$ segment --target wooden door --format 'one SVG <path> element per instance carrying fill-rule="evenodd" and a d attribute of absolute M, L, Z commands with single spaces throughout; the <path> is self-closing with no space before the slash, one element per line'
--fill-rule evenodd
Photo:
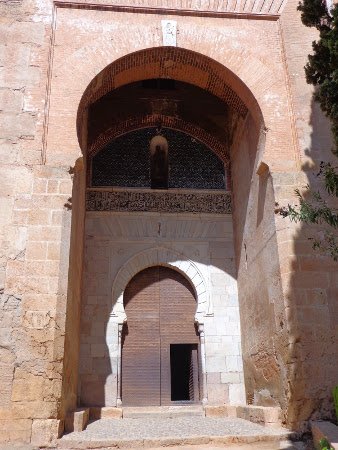
<path fill-rule="evenodd" d="M 124 329 L 122 347 L 122 401 L 124 406 L 142 406 L 167 405 L 172 404 L 170 346 L 174 344 L 189 344 L 194 346 L 196 356 L 199 339 L 194 324 L 194 316 L 196 308 L 196 303 L 193 290 L 187 279 L 178 272 L 168 268 L 159 266 L 146 269 L 136 275 L 130 282 L 125 290 L 124 301 L 127 318 L 127 324 Z M 190 388 L 194 393 L 194 399 L 197 400 L 198 380 L 195 373 L 193 380 L 194 386 Z"/>
<path fill-rule="evenodd" d="M 124 328 L 122 344 L 122 401 L 124 406 L 160 406 L 160 321 L 159 282 L 158 271 L 153 268 L 149 268 L 136 275 L 127 286 L 124 296 L 125 309 L 128 321 Z"/>
<path fill-rule="evenodd" d="M 171 380 L 171 370 L 170 347 L 173 344 L 198 344 L 199 338 L 196 332 L 194 321 L 194 317 L 196 310 L 196 302 L 194 292 L 188 280 L 181 273 L 165 267 L 160 267 L 160 321 L 161 343 L 161 401 L 163 405 L 168 405 L 172 403 Z"/>

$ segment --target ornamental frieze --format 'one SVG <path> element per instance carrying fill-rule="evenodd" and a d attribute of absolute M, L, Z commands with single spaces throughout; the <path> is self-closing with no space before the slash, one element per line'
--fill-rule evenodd
<path fill-rule="evenodd" d="M 91 190 L 86 193 L 86 211 L 107 211 L 130 212 L 154 212 L 177 213 L 195 213 L 224 214 L 231 214 L 231 192 L 203 192 L 181 193 L 166 191 L 160 192 L 156 191 L 146 192 L 122 191 L 111 191 Z"/>

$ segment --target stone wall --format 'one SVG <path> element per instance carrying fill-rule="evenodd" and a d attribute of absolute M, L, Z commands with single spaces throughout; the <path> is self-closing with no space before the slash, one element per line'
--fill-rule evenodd
<path fill-rule="evenodd" d="M 291 427 L 306 426 L 307 417 L 318 418 L 334 418 L 332 388 L 337 384 L 338 374 L 338 367 L 335 362 L 338 358 L 337 335 L 338 304 L 336 300 L 338 292 L 337 263 L 330 258 L 313 251 L 310 238 L 316 236 L 321 227 L 297 225 L 285 227 L 285 221 L 278 216 L 276 224 L 284 301 L 289 346 L 285 352 L 287 362 L 285 376 L 294 388 L 287 391 L 286 400 L 288 405 L 287 420 Z M 307 55 L 312 52 L 311 43 L 317 36 L 316 31 L 305 27 L 299 21 L 299 12 L 294 12 L 294 2 L 288 2 L 281 18 L 281 24 L 289 88 L 292 101 L 292 111 L 295 115 L 294 134 L 299 157 L 299 172 L 287 174 L 275 174 L 274 179 L 276 197 L 279 204 L 285 204 L 291 200 L 295 203 L 294 188 L 309 184 L 313 190 L 322 189 L 316 176 L 320 161 L 337 161 L 331 152 L 332 140 L 329 123 L 316 103 L 312 99 L 313 87 L 306 84 L 303 74 L 303 68 L 307 61 Z"/>
<path fill-rule="evenodd" d="M 206 283 L 210 303 L 202 320 L 205 326 L 206 363 L 208 400 L 210 404 L 236 404 L 245 402 L 242 367 L 239 315 L 233 246 L 232 222 L 231 215 L 208 215 L 152 213 L 122 213 L 88 212 L 86 220 L 86 241 L 85 264 L 81 321 L 81 348 L 79 384 L 79 396 L 81 404 L 99 406 L 116 406 L 117 350 L 118 352 L 117 330 L 107 324 L 116 300 L 112 297 L 114 281 L 119 272 L 134 256 L 151 249 L 167 249 L 178 255 L 176 260 L 189 260 L 195 264 Z M 146 268 L 150 258 L 144 253 L 143 264 L 138 270 Z"/>
<path fill-rule="evenodd" d="M 266 291 L 261 308 L 251 309 L 258 330 L 251 337 L 259 342 L 264 342 L 263 336 L 275 332 L 277 346 L 273 347 L 269 338 L 261 354 L 276 355 L 278 371 L 272 388 L 264 373 L 255 368 L 255 353 L 251 352 L 248 337 L 252 322 L 243 310 L 241 317 L 247 378 L 253 378 L 254 401 L 264 401 L 255 395 L 255 390 L 265 397 L 264 385 L 283 406 L 286 423 L 295 428 L 312 416 L 329 416 L 332 412 L 330 391 L 338 376 L 335 361 L 337 357 L 337 283 L 336 268 L 330 260 L 313 254 L 304 227 L 294 226 L 272 215 L 270 198 L 282 204 L 294 201 L 293 190 L 309 180 L 313 184 L 314 161 L 329 158 L 329 129 L 316 105 L 311 102 L 312 91 L 305 83 L 303 68 L 315 34 L 302 26 L 296 8 L 297 0 L 266 2 L 247 4 L 244 17 L 233 10 L 230 1 L 225 6 L 219 2 L 157 2 L 159 8 L 167 8 L 165 14 L 147 13 L 151 0 L 123 1 L 128 9 L 120 9 L 121 1 L 98 0 L 97 5 L 78 9 L 76 0 L 72 4 L 47 0 L 19 0 L 1 2 L 0 111 L 1 129 L 0 248 L 1 342 L 0 392 L 0 440 L 47 442 L 59 433 L 65 410 L 74 406 L 76 385 L 76 358 L 71 365 L 73 338 L 77 346 L 76 335 L 67 301 L 75 298 L 73 315 L 79 304 L 79 286 L 68 282 L 69 248 L 79 248 L 79 258 L 72 252 L 70 273 L 79 280 L 81 261 L 81 207 L 73 219 L 69 199 L 72 195 L 73 185 L 71 169 L 81 154 L 76 131 L 76 115 L 83 94 L 90 82 L 100 84 L 99 73 L 117 59 L 136 51 L 154 48 L 159 56 L 162 46 L 161 21 L 164 17 L 177 20 L 179 33 L 176 45 L 187 50 L 185 60 L 175 61 L 163 73 L 208 89 L 206 71 L 190 69 L 195 50 L 216 62 L 231 88 L 251 112 L 256 132 L 252 140 L 257 143 L 260 126 L 265 131 L 265 142 L 257 158 L 254 148 L 242 159 L 233 160 L 244 183 L 234 179 L 235 209 L 235 231 L 237 266 L 243 268 L 239 289 L 240 303 L 252 307 L 245 297 L 250 285 L 245 280 L 246 261 L 255 261 L 257 278 L 250 274 L 258 297 L 260 282 Z M 119 85 L 143 78 L 146 73 L 153 77 L 162 75 L 158 63 L 148 67 L 138 65 L 134 54 L 118 80 Z M 257 222 L 257 209 L 250 208 L 259 201 L 260 183 L 256 170 L 262 160 L 269 166 L 264 207 Z M 271 255 L 265 230 L 270 230 L 277 245 L 279 262 L 272 266 L 282 274 L 276 286 L 267 277 Z M 247 256 L 242 245 L 243 229 L 251 235 Z M 83 151 L 86 151 L 86 125 L 79 130 Z M 72 222 L 79 231 L 74 241 L 70 241 Z M 269 314 L 266 310 L 271 294 L 276 300 Z M 64 334 L 70 337 L 64 362 Z M 176 7 L 185 9 L 179 15 L 167 9 Z M 246 157 L 251 160 L 245 172 Z M 249 152 L 242 146 L 241 155 Z M 254 188 L 249 196 L 250 182 Z"/>
<path fill-rule="evenodd" d="M 2 393 L 0 409 L 0 442 L 33 442 L 46 445 L 62 432 L 62 421 L 61 402 L 64 373 L 64 345 L 68 284 L 69 250 L 72 223 L 81 223 L 81 207 L 84 211 L 84 199 L 79 199 L 72 218 L 72 208 L 76 203 L 74 199 L 82 197 L 76 181 L 73 187 L 73 176 L 70 166 L 75 166 L 75 158 L 71 163 L 64 161 L 57 165 L 45 164 L 47 125 L 46 109 L 48 102 L 48 77 L 50 73 L 50 59 L 53 5 L 49 2 L 14 1 L 1 3 L 1 62 L 0 95 L 1 132 L 0 141 L 1 167 L 1 220 L 0 229 L 1 251 L 0 284 L 1 296 L 0 389 Z M 72 297 L 76 304 L 78 288 L 76 280 L 73 284 Z M 74 225 L 79 230 L 77 252 L 81 247 L 81 226 Z M 81 250 L 77 256 L 79 274 L 82 270 Z M 81 167 L 76 166 L 76 177 L 81 179 Z M 71 272 L 77 272 L 73 266 Z"/>
<path fill-rule="evenodd" d="M 239 298 L 242 329 L 245 336 L 243 340 L 243 354 L 247 401 L 251 404 L 266 406 L 283 405 L 284 381 L 281 374 L 282 364 L 278 350 L 280 344 L 276 329 L 278 317 L 277 312 L 283 302 L 283 296 L 281 288 L 279 259 L 274 218 L 275 195 L 272 177 L 268 167 L 263 161 L 264 135 L 258 133 L 250 123 L 248 119 L 246 128 L 237 147 L 233 148 L 232 155 L 232 173 L 234 197 L 234 222 L 235 244 L 237 260 Z"/>

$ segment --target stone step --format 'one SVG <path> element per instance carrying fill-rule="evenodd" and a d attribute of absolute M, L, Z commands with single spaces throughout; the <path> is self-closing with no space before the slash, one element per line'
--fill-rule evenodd
<path fill-rule="evenodd" d="M 57 447 L 61 449 L 73 450 L 119 448 L 143 448 L 170 447 L 186 445 L 194 446 L 198 449 L 205 445 L 221 446 L 235 444 L 249 444 L 268 443 L 269 450 L 281 448 L 280 443 L 288 439 L 291 435 L 289 430 L 269 428 L 239 418 L 215 418 L 195 416 L 174 417 L 170 419 L 161 416 L 153 417 L 146 417 L 140 418 L 125 418 L 121 420 L 107 419 L 102 419 L 89 423 L 87 429 L 81 432 L 73 432 L 63 436 L 58 442 Z"/>
<path fill-rule="evenodd" d="M 162 406 L 140 407 L 123 407 L 122 412 L 123 418 L 155 418 L 159 417 L 163 418 L 186 417 L 195 416 L 204 417 L 205 413 L 202 405 L 172 405 L 168 406 Z"/>

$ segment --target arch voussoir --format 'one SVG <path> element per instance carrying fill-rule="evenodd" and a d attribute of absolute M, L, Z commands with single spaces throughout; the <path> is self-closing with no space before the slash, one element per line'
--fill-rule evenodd
<path fill-rule="evenodd" d="M 248 104 L 252 108 L 255 118 L 259 123 L 263 123 L 263 116 L 259 106 L 253 94 L 246 84 L 233 72 L 216 60 L 210 57 L 185 48 L 177 47 L 154 47 L 140 50 L 126 55 L 106 66 L 88 85 L 80 101 L 77 118 L 77 130 L 80 146 L 87 154 L 89 149 L 92 154 L 100 150 L 111 138 L 123 134 L 121 124 L 99 137 L 90 149 L 85 148 L 82 130 L 88 108 L 98 100 L 113 90 L 128 84 L 145 79 L 156 78 L 170 78 L 195 85 L 224 101 L 240 117 L 244 119 L 249 111 Z M 209 144 L 202 139 L 213 140 L 200 131 L 195 129 L 193 124 L 184 124 L 185 130 L 192 128 L 188 134 L 192 134 L 218 153 L 221 159 L 227 159 L 228 150 L 224 144 L 215 140 Z M 164 122 L 162 126 L 180 129 L 180 125 L 175 118 L 176 117 L 163 117 Z M 148 117 L 132 118 L 128 119 L 130 127 L 137 126 L 142 129 L 141 122 L 147 122 Z M 174 121 L 177 125 L 170 123 Z"/>
<path fill-rule="evenodd" d="M 195 318 L 196 322 L 203 323 L 203 318 L 210 310 L 210 299 L 207 293 L 207 281 L 195 263 L 187 258 L 182 254 L 166 248 L 157 247 L 149 249 L 135 255 L 126 262 L 119 271 L 113 284 L 112 291 L 112 299 L 111 318 L 113 322 L 120 323 L 124 323 L 127 319 L 123 302 L 123 294 L 126 287 L 129 282 L 137 273 L 149 267 L 159 265 L 166 266 L 178 271 L 186 277 L 194 289 L 197 302 Z"/>
<path fill-rule="evenodd" d="M 144 116 L 137 117 L 120 122 L 113 127 L 110 128 L 98 136 L 88 150 L 87 154 L 89 158 L 93 158 L 98 152 L 115 139 L 127 133 L 141 129 L 151 127 L 157 127 L 159 122 L 163 128 L 167 128 L 183 132 L 198 140 L 209 148 L 225 163 L 229 163 L 229 150 L 227 146 L 217 138 L 200 127 L 184 120 L 178 117 L 175 117 L 153 114 Z"/>

